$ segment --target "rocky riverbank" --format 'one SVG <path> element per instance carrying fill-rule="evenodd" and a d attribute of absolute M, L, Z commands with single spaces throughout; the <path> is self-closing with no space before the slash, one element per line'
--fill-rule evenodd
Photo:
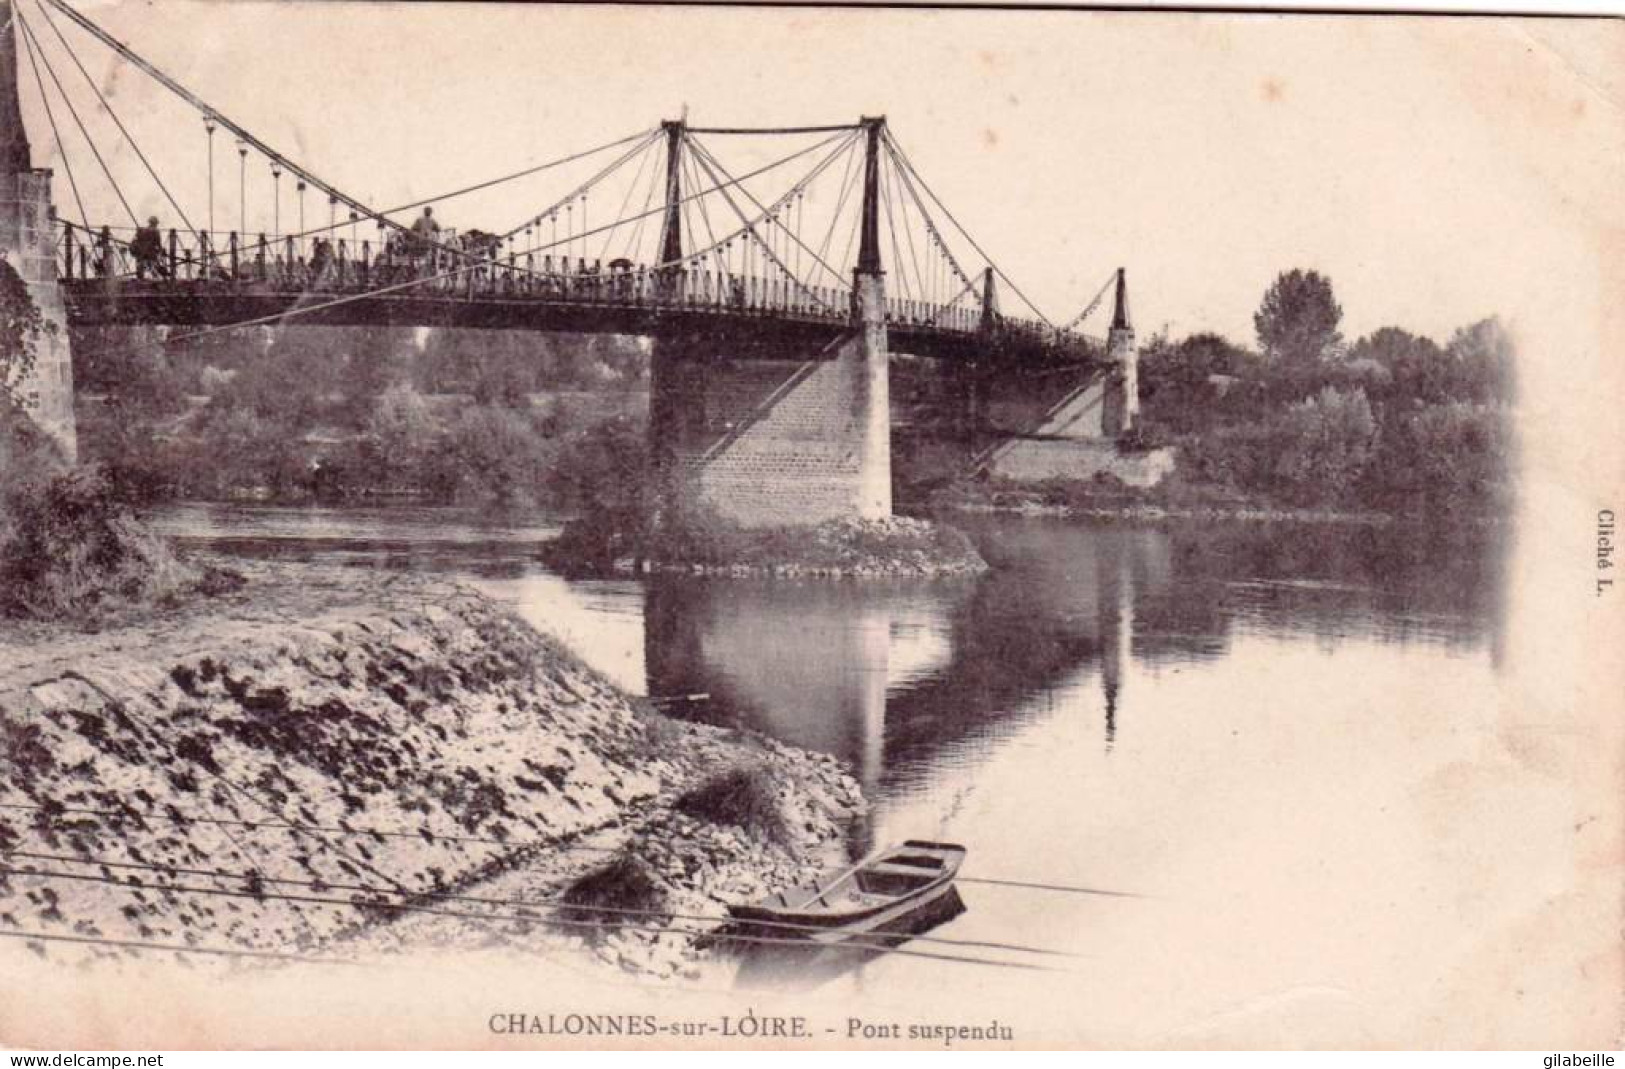
<path fill-rule="evenodd" d="M 562 952 L 574 945 L 625 967 L 666 973 L 693 965 L 692 939 L 661 927 L 702 929 L 730 903 L 762 896 L 835 859 L 844 827 L 863 805 L 856 785 L 834 761 L 748 735 L 670 720 L 626 696 L 560 646 L 469 588 L 442 579 L 310 566 L 238 565 L 248 581 L 239 589 L 90 634 L 36 624 L 8 631 L 0 648 L 0 850 L 0 930 L 54 961 L 154 955 L 151 945 L 350 958 L 432 942 L 481 945 L 491 940 Z M 560 895 L 616 858 L 633 858 L 659 891 L 649 912 L 611 925 L 601 912 L 560 913 Z M 702 820 L 676 811 L 685 799 L 727 770 L 748 772 L 782 818 L 783 834 L 768 837 L 714 813 Z"/>

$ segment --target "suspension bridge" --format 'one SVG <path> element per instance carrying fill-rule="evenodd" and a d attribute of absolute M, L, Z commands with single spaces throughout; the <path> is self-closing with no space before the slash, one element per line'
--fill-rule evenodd
<path fill-rule="evenodd" d="M 1136 406 L 1135 351 L 1123 271 L 1112 271 L 1078 314 L 1059 323 L 1043 315 L 937 195 L 882 116 L 823 126 L 711 127 L 673 119 L 558 158 L 388 209 L 367 204 L 234 120 L 63 0 L 0 0 L 0 242 L 46 318 L 68 328 L 42 345 L 32 380 L 37 419 L 73 452 L 71 337 L 92 327 L 165 326 L 164 347 L 221 332 L 295 323 L 332 326 L 470 328 L 637 335 L 653 338 L 650 415 L 651 450 L 668 483 L 748 522 L 796 522 L 891 513 L 891 354 L 929 361 L 951 385 L 956 427 L 976 429 L 962 459 L 971 466 L 1007 463 L 1025 442 L 1103 441 L 1130 428 Z M 142 144 L 155 119 L 120 114 L 90 70 L 97 63 L 140 72 L 173 107 L 162 137 L 172 156 L 176 130 L 194 129 L 198 150 L 183 168 Z M 511 192 L 504 205 L 523 203 L 538 181 L 562 181 L 504 226 L 455 229 L 443 222 L 471 197 Z M 62 174 L 36 168 L 21 106 L 26 97 L 43 123 Z M 1087 332 L 1113 293 L 1105 336 Z"/>

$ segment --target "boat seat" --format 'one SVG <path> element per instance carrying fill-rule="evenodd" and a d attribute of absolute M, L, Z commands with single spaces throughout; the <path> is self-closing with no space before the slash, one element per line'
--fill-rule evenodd
<path fill-rule="evenodd" d="M 877 863 L 864 868 L 863 873 L 868 874 L 902 876 L 920 878 L 932 878 L 940 873 L 940 868 L 935 871 L 915 865 L 888 863 Z"/>

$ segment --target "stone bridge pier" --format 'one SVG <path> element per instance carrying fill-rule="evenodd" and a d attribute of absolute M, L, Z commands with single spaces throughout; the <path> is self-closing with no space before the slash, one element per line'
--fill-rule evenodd
<path fill-rule="evenodd" d="M 51 170 L 32 167 L 30 147 L 22 119 L 17 88 L 16 29 L 10 0 L 0 0 L 0 95 L 0 255 L 18 275 L 47 329 L 35 340 L 35 364 L 18 385 L 19 391 L 29 401 L 28 414 L 59 447 L 70 463 L 77 460 L 77 441 L 73 402 L 72 364 L 64 303 L 56 275 L 52 225 Z"/>

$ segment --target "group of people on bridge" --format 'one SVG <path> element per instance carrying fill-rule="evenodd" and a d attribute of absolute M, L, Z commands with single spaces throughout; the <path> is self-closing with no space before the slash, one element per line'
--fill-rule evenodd
<path fill-rule="evenodd" d="M 138 226 L 127 246 L 130 265 L 138 279 L 170 279 L 177 276 L 183 263 L 192 267 L 194 277 L 225 281 L 261 278 L 268 248 L 274 249 L 279 242 L 261 237 L 258 243 L 239 247 L 234 233 L 227 249 L 207 249 L 207 237 L 200 236 L 197 250 L 178 251 L 173 231 L 167 249 L 157 216 L 149 216 L 145 224 Z M 384 243 L 372 268 L 401 266 L 422 267 L 444 260 L 473 257 L 483 261 L 495 261 L 503 239 L 476 229 L 443 241 L 446 234 L 430 207 L 425 207 L 421 215 L 407 228 L 395 230 Z M 326 279 L 337 267 L 341 256 L 330 238 L 318 235 L 310 244 L 308 259 L 294 256 L 293 238 L 284 238 L 285 255 L 270 254 L 278 275 L 288 274 L 296 267 L 308 283 Z M 118 274 L 117 243 L 110 228 L 105 226 L 83 253 L 85 273 L 107 278 Z M 352 253 L 359 250 L 345 250 L 345 260 L 364 265 L 370 253 L 363 252 L 358 260 Z M 239 256 L 252 250 L 251 263 L 245 263 Z M 73 264 L 68 264 L 68 275 L 73 275 Z M 228 263 L 220 263 L 221 256 L 229 257 Z"/>

